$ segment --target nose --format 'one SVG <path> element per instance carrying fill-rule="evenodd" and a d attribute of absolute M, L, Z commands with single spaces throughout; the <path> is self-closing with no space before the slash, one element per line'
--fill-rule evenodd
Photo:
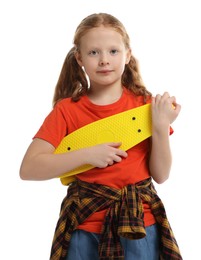
<path fill-rule="evenodd" d="M 100 66 L 110 65 L 109 64 L 109 60 L 107 54 L 103 54 L 100 56 L 99 65 Z"/>

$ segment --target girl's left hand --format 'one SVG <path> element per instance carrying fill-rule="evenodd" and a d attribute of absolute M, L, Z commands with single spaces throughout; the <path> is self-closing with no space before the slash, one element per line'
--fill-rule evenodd
<path fill-rule="evenodd" d="M 152 121 L 153 127 L 156 131 L 157 129 L 160 130 L 161 128 L 162 127 L 169 127 L 175 120 L 179 114 L 181 109 L 181 106 L 176 102 L 176 98 L 173 96 L 170 97 L 169 93 L 168 92 L 164 92 L 164 94 L 162 95 L 157 94 L 156 96 L 152 98 Z"/>

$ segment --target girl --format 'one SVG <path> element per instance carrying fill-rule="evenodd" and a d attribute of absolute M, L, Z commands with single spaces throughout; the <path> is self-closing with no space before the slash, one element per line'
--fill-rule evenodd
<path fill-rule="evenodd" d="M 132 54 L 128 34 L 120 21 L 111 15 L 104 13 L 90 15 L 82 20 L 75 33 L 73 47 L 68 53 L 63 65 L 54 94 L 53 108 L 36 134 L 25 155 L 20 168 L 20 177 L 24 180 L 45 180 L 58 177 L 80 166 L 87 164 L 94 166 L 94 168 L 76 175 L 75 181 L 69 185 L 67 195 L 63 201 L 53 241 L 50 259 L 80 260 L 113 259 L 137 260 L 176 259 L 182 259 L 178 246 L 166 216 L 164 207 L 153 186 L 152 179 L 158 183 L 162 183 L 168 179 L 171 166 L 171 154 L 169 140 L 169 136 L 173 131 L 170 126 L 177 117 L 180 111 L 180 107 L 174 96 L 169 96 L 168 92 L 153 97 L 143 84 L 137 62 Z M 151 102 L 152 112 L 152 137 L 145 140 L 127 151 L 121 150 L 121 142 L 111 142 L 103 143 L 62 154 L 54 154 L 55 149 L 65 136 L 78 129 L 97 120 L 143 105 Z"/>

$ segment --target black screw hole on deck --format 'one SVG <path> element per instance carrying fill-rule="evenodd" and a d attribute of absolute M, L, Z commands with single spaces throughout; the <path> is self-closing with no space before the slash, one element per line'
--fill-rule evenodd
<path fill-rule="evenodd" d="M 66 149 L 69 151 L 72 149 L 69 147 Z"/>
<path fill-rule="evenodd" d="M 138 133 L 142 132 L 141 131 L 141 129 L 138 129 Z"/>
<path fill-rule="evenodd" d="M 132 120 L 136 120 L 136 117 L 132 117 Z"/>

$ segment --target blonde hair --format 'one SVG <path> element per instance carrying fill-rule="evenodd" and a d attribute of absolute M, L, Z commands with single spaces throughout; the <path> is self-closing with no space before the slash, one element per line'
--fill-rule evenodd
<path fill-rule="evenodd" d="M 74 47 L 70 49 L 64 61 L 57 84 L 55 90 L 53 100 L 53 106 L 60 100 L 67 97 L 71 97 L 74 102 L 79 101 L 80 97 L 86 94 L 89 88 L 88 83 L 85 72 L 83 70 L 79 65 L 76 60 L 75 56 L 75 52 L 79 51 L 80 45 L 80 41 L 81 37 L 91 29 L 102 25 L 106 27 L 110 27 L 120 33 L 124 42 L 126 48 L 130 50 L 130 40 L 128 35 L 124 26 L 118 19 L 111 15 L 106 13 L 99 13 L 90 15 L 83 19 L 77 28 L 75 32 L 73 43 L 74 43 Z M 137 95 L 142 95 L 146 98 L 147 96 L 151 96 L 151 94 L 146 88 L 143 83 L 139 70 L 139 66 L 137 61 L 135 57 L 131 55 L 130 61 L 125 67 L 122 77 L 122 85 L 128 89 L 132 92 Z"/>

